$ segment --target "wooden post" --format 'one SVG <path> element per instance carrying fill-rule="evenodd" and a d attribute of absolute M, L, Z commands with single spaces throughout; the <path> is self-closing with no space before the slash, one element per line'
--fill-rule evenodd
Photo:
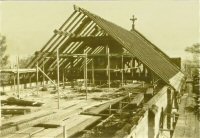
<path fill-rule="evenodd" d="M 132 57 L 131 62 L 132 60 L 131 65 L 131 75 L 133 78 L 133 71 L 134 71 L 133 67 L 136 67 L 132 65 L 134 65 L 134 61 Z"/>
<path fill-rule="evenodd" d="M 171 100 L 171 90 L 169 87 L 167 90 L 167 129 L 171 129 L 171 117 L 170 113 L 171 115 L 171 108 L 172 110 L 171 106 L 172 107 L 171 103 L 172 105 Z"/>
<path fill-rule="evenodd" d="M 14 88 L 14 92 L 16 92 L 16 89 L 15 86 L 16 88 L 15 84 L 16 86 L 15 77 L 15 72 L 13 75 Z"/>
<path fill-rule="evenodd" d="M 108 66 L 107 64 L 108 68 L 107 66 L 108 76 L 108 91 L 110 91 L 110 53 L 109 48 L 110 47 L 106 46 L 107 50 L 105 51 L 107 51 L 108 61 Z"/>
<path fill-rule="evenodd" d="M 112 105 L 109 105 L 109 115 L 111 115 L 111 111 Z"/>
<path fill-rule="evenodd" d="M 151 70 L 152 82 L 153 87 L 155 84 L 154 85 L 155 81 L 154 74 Z"/>
<path fill-rule="evenodd" d="M 26 76 L 27 75 L 23 74 L 23 78 L 24 88 L 25 90 L 27 87 Z"/>
<path fill-rule="evenodd" d="M 38 71 L 39 71 L 44 74 L 47 79 L 53 84 L 55 84 L 53 85 L 57 87 L 57 84 L 52 80 L 51 79 L 51 78 L 42 71 L 43 70 L 38 67 Z"/>
<path fill-rule="evenodd" d="M 142 88 L 144 88 L 145 84 L 144 86 L 145 82 L 143 80 L 142 83 Z"/>
<path fill-rule="evenodd" d="M 63 78 L 63 89 L 65 89 L 65 73 L 64 75 L 65 71 L 63 68 L 63 74 L 62 72 Z"/>
<path fill-rule="evenodd" d="M 66 127 L 64 124 L 63 129 L 63 138 L 67 138 Z"/>
<path fill-rule="evenodd" d="M 2 106 L 0 106 L 0 118 L 1 118 L 2 110 L 2 108 L 1 110 Z M 2 121 L 3 119 L 0 119 L 0 128 L 2 125 Z M 2 73 L 0 71 L 0 76 L 2 79 Z M 2 84 L 2 80 L 0 80 L 1 86 Z M 1 97 L 0 99 L 0 104 L 1 102 Z"/>
<path fill-rule="evenodd" d="M 122 117 L 122 102 L 120 100 L 119 104 L 119 108 L 120 120 Z"/>
<path fill-rule="evenodd" d="M 121 59 L 122 63 L 122 68 L 121 66 L 122 70 L 122 79 L 121 77 L 122 81 L 122 88 L 124 83 L 124 81 L 123 83 L 124 79 L 124 73 L 123 75 L 124 70 L 123 67 L 124 69 L 123 64 L 123 54 L 122 56 L 122 61 Z"/>
<path fill-rule="evenodd" d="M 45 72 L 44 67 L 44 60 L 43 58 L 42 64 L 42 68 L 43 72 Z M 45 81 L 45 77 L 43 73 L 43 87 L 44 89 Z"/>
<path fill-rule="evenodd" d="M 85 48 L 83 53 L 84 55 L 83 66 L 84 64 L 83 69 L 83 73 L 84 77 L 83 75 L 84 83 L 84 87 L 86 87 L 86 73 L 85 60 Z"/>
<path fill-rule="evenodd" d="M 95 84 L 94 71 L 94 59 L 92 59 L 92 82 L 94 86 Z"/>
<path fill-rule="evenodd" d="M 88 95 L 87 97 L 88 92 L 87 87 L 87 56 L 86 49 L 84 50 L 85 58 L 85 82 L 86 96 L 86 101 L 87 99 Z"/>
<path fill-rule="evenodd" d="M 20 79 L 19 76 L 20 78 L 19 71 L 19 55 L 17 58 L 17 97 L 20 98 L 20 85 L 19 87 L 20 83 Z"/>
<path fill-rule="evenodd" d="M 58 98 L 58 109 L 60 109 L 60 99 L 59 86 L 59 48 L 57 48 L 57 92 L 58 96 L 57 94 Z"/>
<path fill-rule="evenodd" d="M 131 101 L 131 94 L 132 93 L 128 92 L 128 98 L 129 102 L 128 100 L 129 104 Z"/>
<path fill-rule="evenodd" d="M 38 75 L 39 77 L 38 72 L 39 74 L 38 69 L 38 63 L 37 61 L 36 68 L 36 84 L 37 94 L 37 96 L 39 92 L 38 81 Z"/>
<path fill-rule="evenodd" d="M 29 76 L 30 74 L 29 78 L 29 82 L 30 86 L 31 89 L 32 85 L 31 76 L 32 76 L 30 72 Z"/>
<path fill-rule="evenodd" d="M 74 57 L 70 58 L 70 67 L 71 81 L 71 88 L 74 88 L 74 58 L 72 58 Z"/>

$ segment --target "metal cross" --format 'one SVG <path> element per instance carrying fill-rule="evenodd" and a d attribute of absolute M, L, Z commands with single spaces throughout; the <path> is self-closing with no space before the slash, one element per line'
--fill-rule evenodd
<path fill-rule="evenodd" d="M 131 30 L 133 31 L 135 27 L 135 20 L 136 22 L 137 18 L 135 18 L 134 14 L 130 20 L 134 23 L 132 23 L 132 29 Z"/>

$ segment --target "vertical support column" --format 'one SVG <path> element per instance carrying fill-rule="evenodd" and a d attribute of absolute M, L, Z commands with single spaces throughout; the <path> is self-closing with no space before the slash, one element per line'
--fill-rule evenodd
<path fill-rule="evenodd" d="M 133 78 L 133 72 L 134 68 L 133 70 L 134 65 L 134 61 L 132 57 L 131 62 L 131 75 Z"/>
<path fill-rule="evenodd" d="M 58 96 L 57 94 L 58 100 L 58 109 L 60 109 L 60 99 L 59 86 L 59 48 L 57 48 L 57 92 Z"/>
<path fill-rule="evenodd" d="M 110 54 L 109 47 L 107 45 L 106 47 L 107 54 L 108 58 L 107 56 L 108 63 L 107 67 L 108 79 L 108 91 L 110 91 Z"/>
<path fill-rule="evenodd" d="M 161 109 L 160 122 L 160 128 L 163 129 L 164 121 L 164 112 L 162 107 Z"/>
<path fill-rule="evenodd" d="M 85 67 L 86 69 L 85 64 L 85 49 L 84 51 L 84 55 L 83 66 L 84 64 L 83 69 L 83 74 L 84 84 L 84 88 L 86 85 L 86 71 Z"/>
<path fill-rule="evenodd" d="M 43 57 L 42 68 L 42 69 L 45 74 L 44 65 L 44 59 Z M 44 89 L 45 81 L 45 77 L 43 73 L 43 87 Z"/>
<path fill-rule="evenodd" d="M 2 126 L 2 122 L 1 121 L 2 121 L 1 116 L 2 112 L 1 107 L 0 105 L 0 127 Z M 0 76 L 2 79 L 2 73 L 0 71 Z M 0 80 L 1 85 L 2 87 L 2 80 Z M 0 98 L 0 102 L 1 104 L 1 100 Z M 3 89 L 3 91 L 4 91 L 4 90 Z"/>
<path fill-rule="evenodd" d="M 155 86 L 155 77 L 153 72 L 151 71 L 150 70 L 152 81 L 152 85 Z"/>
<path fill-rule="evenodd" d="M 70 67 L 71 81 L 71 87 L 74 88 L 74 70 L 73 72 L 74 68 L 74 61 L 73 57 L 71 58 L 70 59 Z"/>
<path fill-rule="evenodd" d="M 123 87 L 124 81 L 124 73 L 123 75 L 124 70 L 123 63 L 124 65 L 123 58 L 123 54 L 122 56 L 122 60 L 121 61 L 123 62 L 121 63 L 122 65 L 121 64 L 122 68 L 121 66 L 122 70 L 121 76 L 122 75 L 121 77 L 122 81 L 121 79 L 122 83 L 122 87 Z"/>
<path fill-rule="evenodd" d="M 119 109 L 120 119 L 122 119 L 122 101 L 120 101 L 119 104 Z"/>
<path fill-rule="evenodd" d="M 38 67 L 38 63 L 37 61 L 36 68 L 36 84 L 37 94 L 37 96 L 39 92 L 38 79 L 39 74 Z"/>
<path fill-rule="evenodd" d="M 171 100 L 171 90 L 169 87 L 167 90 L 167 129 L 170 129 L 171 127 L 171 106 L 172 108 L 171 103 L 172 105 Z"/>
<path fill-rule="evenodd" d="M 30 72 L 29 77 L 29 81 L 30 89 L 32 87 L 31 74 Z"/>
<path fill-rule="evenodd" d="M 94 71 L 94 59 L 92 59 L 92 82 L 94 86 L 95 84 Z"/>
<path fill-rule="evenodd" d="M 154 138 L 155 136 L 155 113 L 150 109 L 149 108 L 148 115 L 148 138 Z"/>
<path fill-rule="evenodd" d="M 63 138 L 67 138 L 66 126 L 64 124 L 63 129 Z"/>
<path fill-rule="evenodd" d="M 26 74 L 23 74 L 23 77 L 24 89 L 27 89 L 27 83 L 26 78 Z"/>
<path fill-rule="evenodd" d="M 65 70 L 64 68 L 62 73 L 63 77 L 63 89 L 65 89 Z"/>
<path fill-rule="evenodd" d="M 20 98 L 20 87 L 19 84 L 20 86 L 20 81 L 19 68 L 19 55 L 17 58 L 17 97 Z"/>
<path fill-rule="evenodd" d="M 85 78 L 84 76 L 85 83 L 86 97 L 86 101 L 88 96 L 87 93 L 88 95 L 87 84 L 87 56 L 86 49 L 84 49 L 85 61 L 85 67 L 84 65 L 85 71 Z"/>
<path fill-rule="evenodd" d="M 15 77 L 15 73 L 13 73 L 13 78 L 14 88 L 14 92 L 16 92 L 16 86 Z"/>
<path fill-rule="evenodd" d="M 179 110 L 178 103 L 178 97 L 179 93 L 178 95 L 179 92 L 178 91 L 174 91 L 173 96 L 173 97 L 172 101 L 173 99 L 172 103 L 174 103 L 174 109 L 175 107 L 178 111 Z"/>
<path fill-rule="evenodd" d="M 109 105 L 109 115 L 111 115 L 112 111 L 111 112 L 112 106 L 113 105 Z"/>
<path fill-rule="evenodd" d="M 141 80 L 141 71 L 140 67 L 141 63 L 138 59 L 137 64 L 138 62 L 138 68 L 139 72 L 138 76 L 138 80 Z"/>

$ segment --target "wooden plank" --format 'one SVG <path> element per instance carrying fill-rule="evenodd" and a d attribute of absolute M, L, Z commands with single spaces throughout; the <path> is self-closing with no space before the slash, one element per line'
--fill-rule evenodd
<path fill-rule="evenodd" d="M 87 112 L 97 114 L 107 109 L 108 108 L 110 107 L 108 106 L 115 104 L 128 97 L 129 96 L 123 96 L 125 97 L 121 97 L 113 100 L 104 104 L 100 105 L 96 107 L 94 107 L 88 110 Z"/>
<path fill-rule="evenodd" d="M 144 94 L 142 93 L 138 94 L 132 99 L 134 100 L 131 100 L 130 104 L 132 105 L 136 105 L 137 106 L 141 104 L 141 103 L 144 99 Z"/>
<path fill-rule="evenodd" d="M 94 119 L 91 118 L 97 118 L 99 119 L 102 117 L 96 117 L 84 115 L 76 115 L 70 118 L 65 121 L 63 121 L 63 125 L 65 125 L 67 133 L 67 134 L 69 137 L 68 133 L 73 134 L 78 133 L 76 132 L 81 131 L 80 129 L 82 128 L 83 130 L 83 127 L 78 127 L 83 123 L 84 125 L 83 126 L 85 126 L 85 127 L 91 124 L 92 122 L 93 124 Z M 62 125 L 61 127 L 55 128 L 49 128 L 42 131 L 38 133 L 33 135 L 32 138 L 51 137 L 62 137 L 63 130 Z M 88 123 L 84 123 L 85 121 Z M 73 131 L 73 132 L 70 131 L 74 130 Z M 80 128 L 78 129 L 75 128 Z M 90 120 L 91 119 L 91 122 Z M 87 121 L 88 120 L 90 121 Z"/>
<path fill-rule="evenodd" d="M 71 129 L 66 130 L 68 131 L 66 132 L 68 137 L 69 137 L 79 132 L 80 132 L 95 122 L 101 119 L 101 117 L 95 116 L 92 117 L 82 122 L 78 125 L 70 128 Z M 63 135 L 59 135 L 58 138 L 61 138 L 62 136 Z"/>
<path fill-rule="evenodd" d="M 47 115 L 49 115 L 53 113 L 53 111 L 45 110 L 40 110 L 42 111 L 31 113 L 33 114 L 28 114 L 21 116 L 15 117 L 6 121 L 2 121 L 2 123 L 3 125 L 9 123 L 17 124 L 28 121 L 29 120 L 30 120 L 41 117 Z"/>
<path fill-rule="evenodd" d="M 0 137 L 3 138 L 30 138 L 30 135 L 28 134 L 11 134 L 6 136 Z"/>
<path fill-rule="evenodd" d="M 46 121 L 52 118 L 52 115 L 53 111 L 44 110 L 38 113 L 39 112 L 36 112 L 31 114 L 27 114 L 22 116 L 14 117 L 9 120 L 2 122 L 3 126 L 1 126 L 1 133 L 0 135 L 2 136 L 7 135 L 11 133 L 15 133 L 17 130 L 16 131 L 16 126 L 18 126 L 18 129 L 21 130 L 28 127 L 38 124 L 38 123 Z"/>
<path fill-rule="evenodd" d="M 104 120 L 99 123 L 96 127 L 102 126 L 104 123 L 111 119 L 114 115 L 113 113 L 112 115 L 111 115 Z"/>
<path fill-rule="evenodd" d="M 43 129 L 45 130 L 41 131 L 40 132 L 35 134 L 30 137 L 33 138 L 51 138 L 50 136 L 47 137 L 46 135 L 51 132 L 53 131 L 57 131 L 59 129 L 57 128 L 50 128 L 48 129 Z M 52 136 L 52 138 L 53 138 L 55 137 Z"/>
<path fill-rule="evenodd" d="M 29 127 L 27 128 L 16 132 L 17 134 L 26 133 L 30 135 L 32 135 L 41 131 L 45 129 L 42 127 Z"/>
<path fill-rule="evenodd" d="M 152 94 L 153 96 L 153 91 L 154 91 L 152 87 L 149 88 L 148 87 L 145 94 Z"/>
<path fill-rule="evenodd" d="M 4 115 L 12 114 L 13 115 L 23 115 L 27 113 L 31 112 L 30 109 L 18 109 L 12 108 L 14 109 L 2 109 L 2 112 L 0 112 Z"/>

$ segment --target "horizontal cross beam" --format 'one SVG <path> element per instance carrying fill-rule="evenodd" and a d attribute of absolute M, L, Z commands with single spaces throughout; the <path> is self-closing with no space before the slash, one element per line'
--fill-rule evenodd
<path fill-rule="evenodd" d="M 93 35 L 89 36 L 80 36 L 76 35 L 78 36 L 73 37 L 71 41 L 75 42 L 80 41 L 89 41 L 87 40 L 94 42 L 100 42 L 104 41 L 108 43 L 109 42 L 111 41 L 111 37 L 107 36 L 91 36 Z"/>
<path fill-rule="evenodd" d="M 61 58 L 68 58 L 72 57 L 77 58 L 83 58 L 87 55 L 85 54 L 68 54 L 62 53 L 58 56 Z M 114 54 L 113 52 L 113 54 L 109 54 L 109 56 L 110 57 L 122 57 L 122 56 L 123 55 L 123 57 L 127 57 L 133 58 L 134 56 L 130 54 Z M 107 57 L 108 55 L 106 54 L 87 54 L 88 59 L 90 57 Z M 50 53 L 52 54 L 46 57 L 47 58 L 56 58 L 56 54 L 54 53 Z"/>

